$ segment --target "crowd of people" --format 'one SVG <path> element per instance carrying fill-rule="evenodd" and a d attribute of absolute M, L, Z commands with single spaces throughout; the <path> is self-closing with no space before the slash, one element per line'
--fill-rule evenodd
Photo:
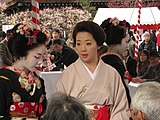
<path fill-rule="evenodd" d="M 87 20 L 91 19 L 91 12 L 90 14 L 87 10 L 77 9 L 79 8 L 67 7 L 62 7 L 60 8 L 46 8 L 40 11 L 39 17 L 41 22 L 40 25 L 41 29 L 53 30 L 54 28 L 58 28 L 61 32 L 66 31 L 66 36 L 68 32 L 69 33 L 70 33 L 76 23 L 81 21 L 83 20 Z M 32 17 L 32 12 L 28 10 L 27 10 L 25 11 L 24 11 L 9 15 L 10 16 L 4 15 L 5 19 L 3 20 L 3 24 L 10 25 L 14 25 L 23 21 L 31 21 Z"/>
<path fill-rule="evenodd" d="M 41 30 L 36 29 L 30 22 L 28 22 L 30 11 L 22 12 L 17 15 L 12 15 L 7 18 L 16 23 L 19 22 L 14 27 L 6 32 L 0 32 L 0 87 L 0 119 L 9 120 L 38 119 L 47 120 L 160 120 L 159 109 L 160 98 L 159 94 L 160 90 L 160 57 L 158 44 L 160 31 L 153 37 L 153 34 L 147 31 L 142 34 L 142 41 L 139 45 L 139 53 L 138 60 L 135 59 L 132 53 L 134 49 L 134 35 L 130 29 L 130 25 L 126 20 L 120 21 L 116 18 L 109 18 L 105 20 L 99 26 L 96 22 L 89 21 L 90 15 L 85 11 L 71 8 L 49 9 L 41 10 L 42 16 Z M 40 76 L 39 72 L 43 71 L 63 71 L 56 85 L 56 91 L 52 90 L 54 95 L 52 99 L 48 100 L 47 101 L 44 81 Z M 128 88 L 128 83 L 130 82 L 139 83 L 136 93 L 132 97 Z M 60 23 L 65 23 L 69 32 L 65 33 L 69 38 L 65 39 L 64 32 L 67 28 Z M 17 18 L 13 20 L 12 16 L 17 16 Z M 67 14 L 67 18 L 63 17 Z M 61 20 L 57 18 L 61 16 Z M 88 17 L 84 16 L 88 14 Z M 61 10 L 61 15 L 59 10 Z"/>

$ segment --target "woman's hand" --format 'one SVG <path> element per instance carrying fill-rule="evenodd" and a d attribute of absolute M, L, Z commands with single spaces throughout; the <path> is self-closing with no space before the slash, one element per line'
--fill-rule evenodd
<path fill-rule="evenodd" d="M 134 77 L 136 78 L 132 78 L 132 82 L 137 83 L 138 82 L 139 83 L 143 83 L 145 81 L 138 77 Z"/>

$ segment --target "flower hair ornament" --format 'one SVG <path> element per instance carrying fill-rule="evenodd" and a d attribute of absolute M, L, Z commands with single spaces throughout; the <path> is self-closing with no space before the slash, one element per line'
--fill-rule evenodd
<path fill-rule="evenodd" d="M 22 23 L 24 24 L 20 24 L 17 28 L 16 33 L 18 33 L 22 35 L 25 35 L 27 38 L 27 36 L 31 36 L 31 31 L 33 31 L 33 29 L 34 29 L 32 24 L 30 23 Z"/>
<path fill-rule="evenodd" d="M 33 34 L 32 36 L 27 36 L 28 40 L 28 41 L 27 45 L 32 46 L 32 45 L 37 43 L 37 35 L 40 31 L 41 33 L 41 30 L 35 30 L 34 29 Z"/>
<path fill-rule="evenodd" d="M 115 26 L 117 26 L 119 23 L 119 21 L 117 17 L 113 17 L 115 18 L 108 18 L 107 20 Z"/>
<path fill-rule="evenodd" d="M 32 23 L 26 22 L 27 23 L 20 24 L 17 28 L 16 33 L 18 33 L 22 35 L 23 35 L 28 38 L 28 43 L 27 44 L 28 46 L 32 46 L 32 45 L 37 43 L 37 35 L 40 31 L 41 32 L 43 31 L 34 29 L 34 25 L 33 27 Z"/>

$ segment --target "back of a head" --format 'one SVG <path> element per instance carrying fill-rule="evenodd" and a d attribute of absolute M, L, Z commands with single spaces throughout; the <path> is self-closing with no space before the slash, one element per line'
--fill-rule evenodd
<path fill-rule="evenodd" d="M 56 39 L 52 41 L 53 46 L 54 45 L 57 44 L 60 45 L 64 45 L 62 43 L 62 39 Z"/>
<path fill-rule="evenodd" d="M 145 54 L 147 57 L 148 59 L 150 52 L 147 50 L 145 49 L 139 52 L 139 57 L 143 54 Z"/>
<path fill-rule="evenodd" d="M 157 50 L 150 50 L 149 55 L 149 57 L 159 57 L 159 54 Z"/>
<path fill-rule="evenodd" d="M 128 22 L 123 23 L 125 22 L 118 21 L 118 19 L 116 20 L 115 18 L 111 19 L 113 18 L 109 18 L 105 20 L 104 20 L 101 25 L 101 26 L 104 30 L 106 34 L 106 41 L 107 45 L 120 44 L 121 44 L 122 39 L 126 37 L 127 26 L 129 27 L 126 23 Z M 129 28 L 128 29 L 129 31 Z"/>
<path fill-rule="evenodd" d="M 157 82 L 146 82 L 144 83 L 143 83 L 139 85 L 137 90 L 132 99 L 132 106 L 134 110 L 135 114 L 138 114 L 138 110 L 142 112 L 143 112 L 144 115 L 147 120 L 160 120 L 160 84 Z"/>
<path fill-rule="evenodd" d="M 4 31 L 0 31 L 0 37 L 3 37 L 3 40 L 6 36 L 6 33 Z"/>
<path fill-rule="evenodd" d="M 44 120 L 89 120 L 89 117 L 87 112 L 84 106 L 76 99 L 70 96 L 68 96 L 65 94 L 55 94 L 48 105 L 45 115 Z"/>
<path fill-rule="evenodd" d="M 143 35 L 143 37 L 150 37 L 150 33 L 148 32 L 144 32 Z"/>

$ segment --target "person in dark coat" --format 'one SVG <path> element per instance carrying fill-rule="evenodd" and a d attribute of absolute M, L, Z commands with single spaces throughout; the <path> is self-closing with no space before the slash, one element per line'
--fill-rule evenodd
<path fill-rule="evenodd" d="M 75 50 L 65 45 L 64 46 L 61 39 L 55 39 L 53 42 L 53 48 L 55 52 L 50 54 L 54 54 L 55 56 L 55 58 L 53 62 L 54 62 L 56 66 L 57 67 L 53 69 L 56 70 L 64 69 L 64 65 L 67 67 L 78 59 L 79 56 L 78 55 Z"/>
<path fill-rule="evenodd" d="M 2 68 L 4 66 L 11 66 L 13 62 L 13 58 L 11 54 L 9 49 L 8 48 L 8 41 L 12 35 L 11 31 L 12 32 L 11 30 L 7 30 L 7 34 L 5 39 L 3 39 L 0 43 L 0 68 Z"/>
<path fill-rule="evenodd" d="M 156 50 L 156 46 L 154 42 L 150 39 L 150 33 L 146 32 L 143 34 L 143 38 L 144 40 L 139 46 L 139 52 L 143 50 L 149 50 L 147 51 Z"/>
<path fill-rule="evenodd" d="M 147 71 L 149 64 L 150 64 L 148 58 L 149 60 L 149 51 L 147 50 L 141 50 L 143 51 L 139 52 L 139 59 L 137 65 L 137 76 L 141 76 L 145 74 L 144 73 Z"/>
<path fill-rule="evenodd" d="M 137 77 L 137 70 L 136 72 L 137 66 L 137 60 L 135 59 L 131 56 L 130 57 L 129 51 L 128 49 L 125 53 L 123 59 L 124 57 L 124 64 L 126 67 L 126 69 L 132 77 Z"/>
<path fill-rule="evenodd" d="M 147 70 L 147 72 L 143 73 L 145 74 L 139 77 L 133 78 L 133 82 L 146 82 L 155 81 L 160 83 L 160 61 L 159 63 L 160 58 L 158 52 L 159 51 L 154 50 L 150 51 L 149 56 L 149 60 L 150 64 Z"/>

